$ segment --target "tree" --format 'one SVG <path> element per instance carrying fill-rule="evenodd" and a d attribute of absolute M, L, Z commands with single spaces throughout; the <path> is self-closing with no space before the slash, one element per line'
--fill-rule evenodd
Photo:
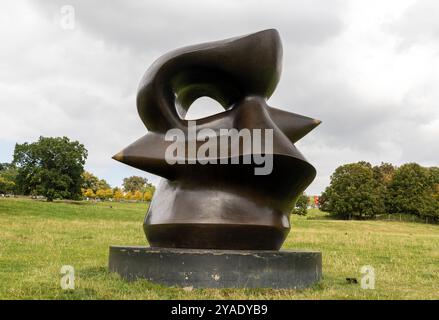
<path fill-rule="evenodd" d="M 98 177 L 87 171 L 85 171 L 81 174 L 82 182 L 82 188 L 87 189 L 91 189 L 96 193 L 98 189 L 109 189 L 110 187 L 106 180 L 102 179 L 99 179 Z"/>
<path fill-rule="evenodd" d="M 144 189 L 148 182 L 146 178 L 138 176 L 131 176 L 131 177 L 123 179 L 123 187 L 125 192 L 129 192 L 134 193 L 137 191 L 141 191 Z"/>
<path fill-rule="evenodd" d="M 321 211 L 325 212 L 329 212 L 329 208 L 330 209 L 328 200 L 326 192 L 322 192 L 322 193 L 319 197 L 318 207 Z"/>
<path fill-rule="evenodd" d="M 56 198 L 77 199 L 81 196 L 81 176 L 87 155 L 87 151 L 84 146 L 77 141 L 71 141 L 66 137 L 40 137 L 37 142 L 31 143 L 16 144 L 14 152 L 13 164 L 17 166 L 18 173 L 16 180 L 17 188 L 24 194 L 37 194 L 45 196 L 49 202 Z"/>
<path fill-rule="evenodd" d="M 374 175 L 375 179 L 379 182 L 387 187 L 391 182 L 396 169 L 392 164 L 382 162 L 379 166 L 375 166 L 373 167 Z"/>
<path fill-rule="evenodd" d="M 306 215 L 309 201 L 309 197 L 304 193 L 303 194 L 299 196 L 292 210 L 292 214 L 302 215 Z"/>
<path fill-rule="evenodd" d="M 435 196 L 438 192 L 439 194 L 439 167 L 432 167 L 428 169 L 429 171 L 431 182 L 431 183 L 433 187 L 433 192 Z"/>
<path fill-rule="evenodd" d="M 141 201 L 151 201 L 152 198 L 155 191 L 155 187 L 152 184 L 148 183 L 143 188 L 141 191 L 142 195 Z"/>
<path fill-rule="evenodd" d="M 87 171 L 83 171 L 83 172 L 81 175 L 82 182 L 81 185 L 83 189 L 90 189 L 94 191 L 92 192 L 96 192 L 98 188 L 98 184 L 99 180 L 96 176 L 91 173 Z"/>
<path fill-rule="evenodd" d="M 143 195 L 143 201 L 151 201 L 153 194 L 150 190 L 146 190 Z"/>
<path fill-rule="evenodd" d="M 103 190 L 111 189 L 111 187 L 108 182 L 104 179 L 100 179 L 98 183 L 98 189 L 105 189 Z"/>
<path fill-rule="evenodd" d="M 6 179 L 2 176 L 0 174 L 0 194 L 4 194 L 13 193 L 13 191 L 15 187 L 15 183 L 12 181 Z"/>
<path fill-rule="evenodd" d="M 108 189 L 104 189 L 104 194 L 106 200 L 107 198 L 107 200 L 113 197 L 113 190 L 110 188 L 106 188 Z"/>
<path fill-rule="evenodd" d="M 13 164 L 5 163 L 0 163 L 0 194 L 11 194 L 16 193 L 16 186 L 15 179 L 16 181 L 17 172 L 16 168 Z"/>
<path fill-rule="evenodd" d="M 436 220 L 439 220 L 439 168 L 435 167 L 431 167 L 433 168 L 430 168 L 430 173 L 433 189 L 432 187 L 433 208 L 434 216 Z"/>
<path fill-rule="evenodd" d="M 138 201 L 142 200 L 142 193 L 139 191 L 135 191 L 134 195 L 132 197 L 133 200 L 137 200 Z"/>
<path fill-rule="evenodd" d="M 96 197 L 102 200 L 107 200 L 113 197 L 113 190 L 110 188 L 106 188 L 108 189 L 98 189 L 95 194 L 96 194 Z"/>
<path fill-rule="evenodd" d="M 338 217 L 351 219 L 353 217 L 363 218 L 372 217 L 385 211 L 384 204 L 384 186 L 374 178 L 374 171 L 370 163 L 364 162 L 343 165 L 338 167 L 332 175 L 330 184 L 321 197 L 321 205 L 325 211 L 329 212 L 333 215 Z"/>
<path fill-rule="evenodd" d="M 104 189 L 98 189 L 96 192 L 96 198 L 103 200 L 105 199 L 105 196 L 106 194 Z"/>
<path fill-rule="evenodd" d="M 113 196 L 114 200 L 119 201 L 124 198 L 124 194 L 123 193 L 120 189 L 121 188 L 115 187 L 113 190 Z"/>
<path fill-rule="evenodd" d="M 389 186 L 386 198 L 386 207 L 389 213 L 401 213 L 412 214 L 420 216 L 433 217 L 437 215 L 438 205 L 434 200 L 435 188 L 435 181 L 438 179 L 436 170 L 422 167 L 419 164 L 413 163 L 403 165 L 396 170 Z"/>
<path fill-rule="evenodd" d="M 83 189 L 83 195 L 84 197 L 94 199 L 96 196 L 92 189 L 88 188 L 90 189 Z"/>

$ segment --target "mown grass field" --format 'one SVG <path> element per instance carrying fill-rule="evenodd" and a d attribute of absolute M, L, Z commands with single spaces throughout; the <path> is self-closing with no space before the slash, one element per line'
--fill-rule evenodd
<path fill-rule="evenodd" d="M 243 289 L 197 289 L 186 291 L 180 288 L 169 288 L 153 284 L 146 281 L 126 282 L 107 270 L 108 248 L 109 244 L 122 245 L 146 245 L 142 225 L 146 204 L 128 203 L 49 203 L 26 199 L 0 199 L 0 299 L 439 299 L 439 225 L 393 221 L 344 221 L 328 219 L 323 213 L 314 212 L 305 217 L 292 216 L 293 229 L 284 245 L 285 249 L 304 248 L 322 251 L 324 279 L 321 283 L 310 289 L 302 290 Z M 360 269 L 364 264 L 375 267 L 376 279 L 375 290 L 362 290 L 359 284 L 349 284 L 345 278 L 361 278 Z M 73 265 L 76 272 L 75 291 L 65 291 L 60 288 L 60 269 L 62 265 Z"/>

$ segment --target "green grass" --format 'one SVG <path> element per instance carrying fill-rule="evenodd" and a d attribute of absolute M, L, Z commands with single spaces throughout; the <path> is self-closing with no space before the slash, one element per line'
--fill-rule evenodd
<path fill-rule="evenodd" d="M 315 211 L 306 217 L 292 216 L 293 227 L 283 249 L 305 248 L 323 251 L 323 281 L 311 289 L 300 290 L 246 289 L 195 289 L 189 292 L 179 288 L 167 288 L 143 280 L 129 283 L 107 271 L 108 245 L 146 245 L 141 225 L 147 205 L 134 203 L 49 203 L 24 199 L 0 199 L 0 299 L 439 299 L 439 226 L 417 223 L 393 221 L 345 221 L 328 219 L 325 214 Z M 373 265 L 376 275 L 376 290 L 362 290 L 359 284 L 348 284 L 346 277 L 361 279 L 360 268 L 364 265 Z M 59 287 L 61 265 L 73 265 L 76 272 L 76 290 L 64 291 Z"/>

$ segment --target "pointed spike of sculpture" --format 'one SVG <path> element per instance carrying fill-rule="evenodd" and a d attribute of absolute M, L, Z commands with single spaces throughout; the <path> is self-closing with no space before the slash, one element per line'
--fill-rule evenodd
<path fill-rule="evenodd" d="M 123 151 L 121 151 L 119 152 L 112 157 L 112 159 L 116 160 L 120 162 L 123 162 L 124 157 L 123 156 Z"/>
<path fill-rule="evenodd" d="M 276 124 L 293 143 L 297 142 L 311 131 L 321 123 L 321 121 L 316 119 L 293 113 L 284 111 L 276 108 L 271 107 L 269 110 L 272 119 Z"/>

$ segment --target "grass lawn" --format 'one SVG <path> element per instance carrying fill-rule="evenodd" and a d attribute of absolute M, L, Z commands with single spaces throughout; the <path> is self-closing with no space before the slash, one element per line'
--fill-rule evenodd
<path fill-rule="evenodd" d="M 142 280 L 130 283 L 107 271 L 108 245 L 146 245 L 142 227 L 146 204 L 128 203 L 63 203 L 59 202 L 49 203 L 26 199 L 0 199 L 0 299 L 439 299 L 439 226 L 419 223 L 392 221 L 349 221 L 331 220 L 319 212 L 312 212 L 306 217 L 292 216 L 292 230 L 283 248 L 304 248 L 322 251 L 324 280 L 311 289 L 301 290 L 245 289 L 195 289 L 188 292 L 179 288 L 169 288 L 153 284 Z M 362 290 L 359 284 L 348 284 L 346 277 L 361 279 L 360 267 L 368 264 L 375 268 L 376 277 L 375 290 Z M 61 265 L 72 265 L 75 269 L 75 291 L 65 291 L 59 287 Z"/>

